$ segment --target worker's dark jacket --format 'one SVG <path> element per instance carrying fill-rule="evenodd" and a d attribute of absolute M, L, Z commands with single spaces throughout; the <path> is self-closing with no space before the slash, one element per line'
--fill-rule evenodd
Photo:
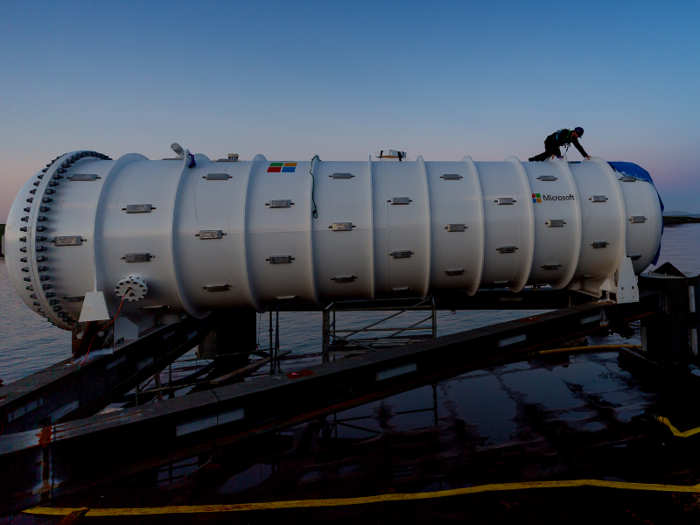
<path fill-rule="evenodd" d="M 557 149 L 562 146 L 566 146 L 572 143 L 584 158 L 589 156 L 576 138 L 572 137 L 572 130 L 562 129 L 547 137 L 545 141 L 546 150 Z"/>

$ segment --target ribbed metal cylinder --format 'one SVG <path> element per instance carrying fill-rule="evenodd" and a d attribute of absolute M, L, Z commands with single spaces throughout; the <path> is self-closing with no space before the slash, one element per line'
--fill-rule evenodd
<path fill-rule="evenodd" d="M 64 329 L 80 317 L 86 292 L 101 291 L 113 316 L 127 283 L 143 283 L 142 299 L 124 304 L 123 315 L 138 327 L 151 312 L 186 313 L 199 318 L 218 308 L 251 307 L 263 312 L 269 305 L 286 301 L 322 304 L 341 299 L 372 299 L 405 295 L 424 296 L 434 291 L 459 290 L 471 295 L 485 287 L 507 287 L 517 292 L 527 285 L 566 287 L 594 295 L 611 291 L 620 302 L 636 300 L 636 277 L 659 251 L 662 223 L 658 194 L 652 184 L 622 176 L 600 158 L 573 164 L 561 159 L 540 163 L 522 163 L 512 156 L 503 162 L 474 162 L 469 156 L 458 162 L 397 161 L 332 162 L 272 162 L 259 155 L 247 162 L 216 161 L 184 151 L 181 159 L 153 161 L 135 153 L 113 160 L 94 152 L 73 152 L 56 159 L 24 185 L 10 211 L 4 245 L 10 277 L 26 305 Z"/>

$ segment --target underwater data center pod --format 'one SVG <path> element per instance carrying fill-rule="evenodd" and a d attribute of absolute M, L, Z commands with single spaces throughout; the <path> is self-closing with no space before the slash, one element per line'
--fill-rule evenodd
<path fill-rule="evenodd" d="M 279 302 L 314 303 L 320 307 L 334 300 L 419 296 L 449 290 L 475 294 L 478 289 L 506 287 L 517 293 L 527 285 L 549 285 L 599 296 L 608 291 L 617 302 L 638 301 L 637 275 L 647 268 L 659 250 L 662 227 L 661 204 L 654 185 L 623 173 L 598 157 L 570 164 L 565 158 L 539 163 L 523 163 L 511 156 L 503 162 L 447 161 L 407 161 L 401 152 L 383 151 L 377 161 L 269 161 L 260 154 L 250 162 L 232 158 L 215 161 L 173 145 L 177 157 L 153 161 L 134 153 L 114 160 L 92 151 L 71 152 L 58 158 L 30 179 L 17 196 L 10 212 L 3 245 L 10 277 L 19 295 L 30 308 L 65 330 L 77 322 L 112 318 L 126 293 L 116 329 L 128 341 L 155 324 L 179 319 L 185 314 L 200 318 L 218 308 L 245 307 L 262 311 Z"/>

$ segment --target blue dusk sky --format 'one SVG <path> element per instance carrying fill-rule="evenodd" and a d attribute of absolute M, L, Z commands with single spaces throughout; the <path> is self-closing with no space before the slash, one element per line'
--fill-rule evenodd
<path fill-rule="evenodd" d="M 592 156 L 638 163 L 652 174 L 668 209 L 700 213 L 699 121 L 700 113 L 700 1 L 560 2 L 511 1 L 451 2 L 272 2 L 38 1 L 0 0 L 0 223 L 5 222 L 11 203 L 22 184 L 51 159 L 69 150 L 92 149 L 115 158 L 134 151 L 156 159 L 169 156 L 172 141 L 216 159 L 234 151 L 247 160 L 260 153 L 273 160 L 307 160 L 317 153 L 325 160 L 365 160 L 374 150 L 396 148 L 429 160 L 459 160 L 466 154 L 477 160 L 502 160 L 513 154 L 523 160 L 542 151 L 544 138 L 558 128 L 580 126 L 586 130 L 582 143 Z M 572 148 L 569 160 L 581 159 Z"/>

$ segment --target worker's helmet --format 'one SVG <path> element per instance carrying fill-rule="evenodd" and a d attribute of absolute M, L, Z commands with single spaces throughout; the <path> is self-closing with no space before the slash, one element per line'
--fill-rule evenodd
<path fill-rule="evenodd" d="M 583 136 L 584 132 L 584 129 L 580 127 L 576 127 L 574 131 L 578 134 L 579 137 Z"/>

